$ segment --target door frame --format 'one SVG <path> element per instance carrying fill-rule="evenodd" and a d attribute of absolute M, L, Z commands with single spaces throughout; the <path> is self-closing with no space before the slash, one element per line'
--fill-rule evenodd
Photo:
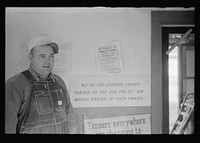
<path fill-rule="evenodd" d="M 169 132 L 169 121 L 163 119 L 166 119 L 166 115 L 169 116 L 166 114 L 164 114 L 167 109 L 168 105 L 165 101 L 168 97 L 164 96 L 165 91 L 163 89 L 163 65 L 162 61 L 163 57 L 162 52 L 162 26 L 165 25 L 194 25 L 194 12 L 193 10 L 191 11 L 151 11 L 151 63 L 151 99 L 152 107 L 151 105 L 152 117 L 152 134 L 168 134 Z"/>
<path fill-rule="evenodd" d="M 169 128 L 166 127 L 169 127 L 169 85 L 169 73 L 168 68 L 169 68 L 168 64 L 169 60 L 169 56 L 166 53 L 167 49 L 168 51 L 169 43 L 169 34 L 175 34 L 177 33 L 184 34 L 191 28 L 193 31 L 190 33 L 194 35 L 195 27 L 187 26 L 189 27 L 162 27 L 162 80 L 163 98 L 163 113 L 166 113 L 164 114 L 163 115 L 163 121 L 165 125 L 166 129 L 165 130 L 166 134 L 168 132 L 169 134 Z M 179 64 L 178 65 L 180 66 L 178 71 L 179 73 L 179 81 L 178 81 L 180 86 L 179 86 L 178 90 L 179 96 L 179 101 L 182 101 L 182 84 L 181 86 L 183 78 L 182 75 L 182 62 Z M 178 58 L 180 59 L 178 60 L 182 60 L 182 51 L 181 53 L 177 53 L 179 54 Z M 181 47 L 177 50 L 181 51 Z"/>

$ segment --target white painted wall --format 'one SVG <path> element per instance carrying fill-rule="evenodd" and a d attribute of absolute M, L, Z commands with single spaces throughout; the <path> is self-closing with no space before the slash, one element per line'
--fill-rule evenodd
<path fill-rule="evenodd" d="M 43 33 L 50 35 L 54 41 L 63 42 L 71 42 L 71 75 L 91 75 L 101 74 L 97 67 L 97 63 L 95 55 L 95 51 L 97 47 L 107 45 L 111 41 L 118 40 L 120 44 L 123 68 L 124 74 L 150 74 L 150 67 L 151 60 L 150 56 L 151 34 L 151 15 L 150 10 L 127 8 L 124 9 L 94 8 L 59 9 L 29 9 L 21 9 L 7 8 L 6 11 L 6 80 L 10 77 L 19 72 L 20 72 L 20 55 L 19 51 L 20 47 L 27 47 L 30 39 L 34 34 Z"/>

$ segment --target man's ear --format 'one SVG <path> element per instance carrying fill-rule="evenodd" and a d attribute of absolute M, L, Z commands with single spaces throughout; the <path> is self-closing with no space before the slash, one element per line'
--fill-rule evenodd
<path fill-rule="evenodd" d="M 30 63 L 31 61 L 33 57 L 34 56 L 30 53 L 29 52 L 28 56 Z"/>

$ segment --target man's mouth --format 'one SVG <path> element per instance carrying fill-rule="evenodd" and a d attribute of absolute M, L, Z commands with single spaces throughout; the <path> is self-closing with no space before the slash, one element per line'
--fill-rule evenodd
<path fill-rule="evenodd" d="M 43 66 L 43 68 L 50 68 L 50 66 Z"/>

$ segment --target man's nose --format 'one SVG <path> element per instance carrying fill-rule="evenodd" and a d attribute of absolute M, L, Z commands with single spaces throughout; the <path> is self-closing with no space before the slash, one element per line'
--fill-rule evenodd
<path fill-rule="evenodd" d="M 51 63 L 51 58 L 49 56 L 46 60 L 46 63 Z"/>

